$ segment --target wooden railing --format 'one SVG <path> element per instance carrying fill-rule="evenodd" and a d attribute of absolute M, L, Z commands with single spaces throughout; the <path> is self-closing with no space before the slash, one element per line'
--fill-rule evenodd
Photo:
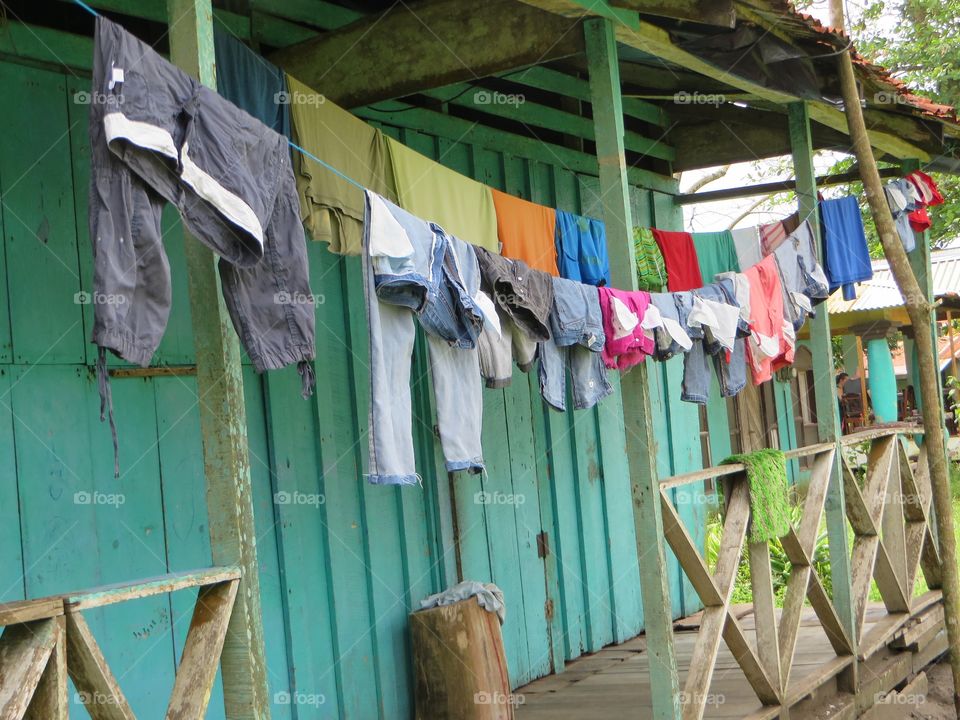
<path fill-rule="evenodd" d="M 931 491 L 923 447 L 915 469 L 908 460 L 898 428 L 883 428 L 844 437 L 839 444 L 825 443 L 786 452 L 787 459 L 809 458 L 811 470 L 798 521 L 780 541 L 791 566 L 779 619 L 775 607 L 769 544 L 746 541 L 750 515 L 749 491 L 743 464 L 724 465 L 666 479 L 660 485 L 665 537 L 705 607 L 694 647 L 683 695 L 683 719 L 700 720 L 704 713 L 722 638 L 727 645 L 762 705 L 789 707 L 811 691 L 805 678 L 793 682 L 791 675 L 805 600 L 811 605 L 837 657 L 817 675 L 832 678 L 887 644 L 915 612 L 940 600 L 938 590 L 914 599 L 913 588 L 920 569 L 931 589 L 940 584 L 939 560 L 930 521 Z M 869 445 L 863 487 L 844 456 L 839 461 L 847 517 L 854 536 L 850 578 L 856 636 L 851 637 L 815 568 L 813 559 L 831 478 L 839 449 L 863 443 Z M 714 570 L 710 568 L 670 500 L 670 488 L 722 477 L 726 489 L 723 529 Z M 749 562 L 755 620 L 755 650 L 730 605 L 745 543 Z M 889 615 L 864 632 L 871 580 L 875 579 Z"/>
<path fill-rule="evenodd" d="M 192 588 L 200 588 L 165 716 L 169 720 L 201 719 L 206 712 L 240 578 L 239 568 L 227 567 L 172 574 L 129 583 L 104 586 L 77 593 L 9 603 L 0 605 L 0 626 L 6 627 L 0 639 L 0 720 L 65 720 L 68 716 L 67 677 L 73 681 L 78 696 L 93 720 L 134 720 L 135 716 L 83 615 L 84 611 L 140 598 Z"/>

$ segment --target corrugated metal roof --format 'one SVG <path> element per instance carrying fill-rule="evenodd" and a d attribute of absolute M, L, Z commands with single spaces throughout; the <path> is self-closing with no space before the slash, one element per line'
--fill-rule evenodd
<path fill-rule="evenodd" d="M 839 289 L 826 301 L 829 314 L 835 314 L 885 309 L 904 305 L 903 299 L 890 270 L 887 260 L 874 260 L 872 264 L 874 275 L 872 279 L 857 286 L 857 298 L 851 301 L 844 300 Z M 945 250 L 933 251 L 931 257 L 934 297 L 956 296 L 960 295 L 960 247 Z"/>

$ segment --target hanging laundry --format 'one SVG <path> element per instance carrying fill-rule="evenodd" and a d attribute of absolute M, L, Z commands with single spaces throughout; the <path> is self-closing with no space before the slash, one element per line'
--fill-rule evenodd
<path fill-rule="evenodd" d="M 745 270 L 743 274 L 750 285 L 750 296 L 751 316 L 750 323 L 751 335 L 747 342 L 746 357 L 751 367 L 754 385 L 758 385 L 772 378 L 772 372 L 793 362 L 795 338 L 791 325 L 785 323 L 782 285 L 774 256 L 768 256 L 759 263 Z"/>
<path fill-rule="evenodd" d="M 364 230 L 364 286 L 370 347 L 369 482 L 376 484 L 414 484 L 420 479 L 415 470 L 410 373 L 416 332 L 414 316 L 426 333 L 439 432 L 447 471 L 481 472 L 484 467 L 481 448 L 482 392 L 476 343 L 485 318 L 475 298 L 480 290 L 480 273 L 473 247 L 446 233 L 437 225 L 417 218 L 387 200 L 367 190 Z"/>
<path fill-rule="evenodd" d="M 652 229 L 655 240 L 662 253 L 668 277 L 667 288 L 672 292 L 688 290 L 703 286 L 703 282 L 700 271 L 696 252 L 691 234 L 686 232 L 667 231 L 656 229 Z"/>
<path fill-rule="evenodd" d="M 102 405 L 111 405 L 104 350 L 144 367 L 149 364 L 165 330 L 171 303 L 170 274 L 159 228 L 164 202 L 176 204 L 185 225 L 196 238 L 220 256 L 219 269 L 224 300 L 242 344 L 258 372 L 299 363 L 306 395 L 312 390 L 315 323 L 304 236 L 286 139 L 175 67 L 149 47 L 104 17 L 97 17 L 93 67 L 93 97 L 105 99 L 90 105 L 91 204 L 89 218 L 94 254 L 95 295 L 115 300 L 94 305 L 93 341 L 100 349 L 98 361 Z"/>
<path fill-rule="evenodd" d="M 935 206 L 943 204 L 946 201 L 940 192 L 936 183 L 931 177 L 921 171 L 917 170 L 908 174 L 906 177 L 916 188 L 920 196 L 922 203 L 926 206 Z"/>
<path fill-rule="evenodd" d="M 759 225 L 758 230 L 760 242 L 761 255 L 766 256 L 770 254 L 784 241 L 787 236 L 788 232 L 782 220 L 772 222 Z"/>
<path fill-rule="evenodd" d="M 645 330 L 643 320 L 650 302 L 650 294 L 643 291 L 630 292 L 606 287 L 598 288 L 605 342 L 602 354 L 604 363 L 607 368 L 625 371 L 642 361 L 654 352 L 654 340 Z"/>
<path fill-rule="evenodd" d="M 829 283 L 823 268 L 819 261 L 817 252 L 815 248 L 816 243 L 812 224 L 804 219 L 789 236 L 799 255 L 802 291 L 814 306 L 823 302 L 830 296 Z"/>
<path fill-rule="evenodd" d="M 509 386 L 512 381 L 513 366 L 515 362 L 522 372 L 529 372 L 536 356 L 538 344 L 536 340 L 530 339 L 500 307 L 493 305 L 493 312 L 499 323 L 499 330 L 485 329 L 478 339 L 478 349 L 480 356 L 480 372 L 487 388 L 495 389 Z M 486 295 L 481 290 L 481 297 Z"/>
<path fill-rule="evenodd" d="M 851 195 L 835 199 L 820 201 L 820 213 L 823 229 L 826 272 L 830 285 L 830 292 L 843 285 L 843 298 L 849 301 L 856 298 L 855 284 L 872 278 L 873 272 L 866 241 L 860 209 L 856 198 Z"/>
<path fill-rule="evenodd" d="M 496 214 L 490 188 L 440 164 L 391 138 L 387 138 L 387 146 L 394 173 L 398 204 L 409 212 L 439 225 L 448 233 L 494 253 L 500 253 Z"/>
<path fill-rule="evenodd" d="M 529 267 L 557 276 L 559 275 L 555 242 L 556 210 L 492 189 L 492 196 L 496 214 L 498 235 L 501 246 L 501 253 L 506 257 L 523 260 Z"/>
<path fill-rule="evenodd" d="M 303 221 L 312 239 L 328 243 L 331 252 L 348 255 L 361 254 L 364 211 L 364 187 L 392 201 L 396 200 L 393 169 L 383 134 L 288 74 L 286 100 L 292 116 L 292 130 L 295 142 L 311 154 L 320 158 L 357 183 L 353 183 L 299 151 L 293 154 Z"/>
<path fill-rule="evenodd" d="M 654 329 L 654 358 L 659 361 L 665 361 L 680 353 L 686 352 L 691 349 L 693 342 L 690 335 L 687 320 L 692 304 L 692 297 L 688 291 L 679 293 L 652 293 L 650 299 L 650 305 L 656 308 L 660 315 L 660 325 Z M 702 337 L 702 333 L 698 333 L 697 338 Z"/>
<path fill-rule="evenodd" d="M 722 397 L 730 397 L 739 393 L 746 384 L 745 337 L 749 336 L 749 325 L 742 320 L 740 307 L 736 299 L 734 283 L 728 278 L 692 291 L 692 306 L 687 315 L 687 326 L 700 335 L 684 358 L 684 371 L 681 400 L 705 405 L 709 399 L 711 357 L 719 381 Z"/>
<path fill-rule="evenodd" d="M 282 70 L 254 52 L 228 31 L 215 22 L 214 32 L 217 92 L 224 97 L 281 135 L 290 137 L 290 124 L 289 103 L 283 101 L 288 95 L 285 75 Z"/>
<path fill-rule="evenodd" d="M 791 529 L 790 509 L 793 505 L 790 501 L 787 477 L 785 453 L 777 449 L 767 448 L 755 452 L 730 456 L 723 460 L 720 465 L 738 463 L 744 464 L 746 477 L 749 488 L 751 519 L 749 538 L 750 543 L 767 543 L 787 535 Z"/>
<path fill-rule="evenodd" d="M 732 233 L 728 230 L 714 232 L 699 232 L 691 234 L 696 253 L 701 276 L 704 282 L 712 283 L 717 274 L 725 272 L 739 272 L 741 268 L 737 255 Z"/>
<path fill-rule="evenodd" d="M 500 310 L 512 320 L 524 334 L 535 342 L 550 338 L 550 315 L 553 303 L 553 284 L 550 276 L 540 271 L 531 269 L 521 260 L 515 260 L 492 253 L 483 248 L 476 248 L 482 280 L 482 288 Z"/>
<path fill-rule="evenodd" d="M 661 292 L 667 284 L 667 274 L 662 254 L 650 228 L 634 227 L 633 232 L 637 274 L 638 289 L 653 292 Z"/>
<path fill-rule="evenodd" d="M 732 236 L 736 253 L 741 270 L 756 264 L 762 260 L 763 256 L 761 249 L 759 228 L 753 225 L 752 227 L 735 229 L 731 231 Z"/>
<path fill-rule="evenodd" d="M 899 236 L 905 251 L 912 252 L 916 246 L 915 234 L 910 222 L 910 214 L 919 207 L 914 199 L 914 190 L 910 182 L 905 179 L 898 179 L 887 183 L 884 187 L 885 196 Z"/>
<path fill-rule="evenodd" d="M 601 286 L 610 284 L 610 273 L 605 226 L 600 220 L 577 215 L 558 209 L 556 213 L 556 229 L 555 236 L 557 263 L 560 276 L 590 285 Z"/>
<path fill-rule="evenodd" d="M 552 338 L 539 344 L 539 379 L 542 396 L 551 408 L 563 412 L 566 407 L 566 375 L 570 375 L 574 409 L 589 409 L 613 391 L 601 355 L 605 342 L 605 337 L 598 293 L 592 286 L 560 278 L 554 278 L 553 309 L 551 320 Z"/>

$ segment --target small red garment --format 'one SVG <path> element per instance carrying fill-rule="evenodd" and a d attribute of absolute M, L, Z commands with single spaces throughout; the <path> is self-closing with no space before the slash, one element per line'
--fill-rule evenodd
<path fill-rule="evenodd" d="M 931 177 L 921 171 L 917 170 L 907 175 L 907 179 L 911 181 L 917 189 L 926 206 L 935 206 L 943 204 L 945 201 L 936 184 Z"/>
<path fill-rule="evenodd" d="M 698 288 L 704 285 L 701 275 L 695 248 L 691 234 L 686 232 L 667 231 L 651 228 L 654 237 L 663 257 L 667 275 L 667 287 L 670 292 L 677 292 Z"/>
<path fill-rule="evenodd" d="M 920 233 L 925 231 L 931 227 L 932 223 L 926 210 L 923 206 L 908 214 L 909 223 L 914 231 Z"/>

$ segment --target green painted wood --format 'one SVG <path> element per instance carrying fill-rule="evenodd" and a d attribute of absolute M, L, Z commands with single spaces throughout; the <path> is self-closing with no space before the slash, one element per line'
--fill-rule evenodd
<path fill-rule="evenodd" d="M 779 446 L 784 451 L 796 448 L 798 444 L 794 414 L 794 403 L 799 401 L 794 399 L 790 382 L 781 380 L 774 376 L 772 388 L 774 398 Z M 799 479 L 800 470 L 798 460 L 787 460 L 788 481 L 792 484 L 796 484 Z"/>
<path fill-rule="evenodd" d="M 664 550 L 657 467 L 651 448 L 656 447 L 652 431 L 646 366 L 642 365 L 622 378 L 621 386 L 624 394 L 624 417 L 633 501 L 633 507 L 645 623 L 651 655 L 652 710 L 655 719 L 680 718 L 679 681 L 674 651 L 668 580 Z M 600 183 L 614 286 L 628 289 L 637 287 L 628 178 L 623 147 L 623 122 L 618 61 L 613 25 L 609 20 L 589 19 L 584 24 L 592 103 L 594 108 Z"/>
<path fill-rule="evenodd" d="M 0 63 L 0 91 L 8 98 L 31 97 L 31 112 L 25 113 L 19 103 L 8 102 L 0 106 L 0 123 L 5 133 L 4 151 L 0 156 L 0 171 L 11 328 L 15 362 L 83 362 L 85 355 L 81 306 L 76 299 L 81 288 L 77 267 L 77 251 L 70 163 L 70 139 L 67 120 L 66 85 L 63 74 Z"/>
<path fill-rule="evenodd" d="M 233 720 L 269 718 L 269 699 L 256 547 L 256 530 L 253 514 L 251 480 L 239 342 L 222 297 L 214 253 L 194 238 L 185 237 L 185 252 L 196 362 L 203 446 L 212 560 L 217 565 L 237 565 L 243 571 L 221 656 L 226 714 Z M 209 87 L 216 88 L 216 79 L 212 6 L 210 0 L 168 0 L 167 7 L 171 61 Z"/>
<path fill-rule="evenodd" d="M 385 106 L 361 107 L 353 111 L 361 118 L 412 129 L 420 129 L 457 141 L 470 143 L 493 150 L 553 164 L 559 164 L 573 171 L 589 174 L 597 174 L 597 162 L 594 156 L 554 144 L 496 129 L 442 113 L 418 108 L 402 103 L 392 101 Z M 677 194 L 677 181 L 640 168 L 632 167 L 627 170 L 631 183 L 657 189 L 672 194 Z"/>
<path fill-rule="evenodd" d="M 323 517 L 326 505 L 317 506 L 324 489 L 321 483 L 322 466 L 317 439 L 320 432 L 314 405 L 299 399 L 300 378 L 293 367 L 282 371 L 270 373 L 265 378 L 267 398 L 267 423 L 275 497 L 275 517 L 278 530 L 289 649 L 288 660 L 290 679 L 289 697 L 324 698 L 324 704 L 303 703 L 296 706 L 297 717 L 314 718 L 339 717 L 342 691 L 337 662 L 340 651 L 334 631 L 335 611 L 329 573 L 331 548 Z M 303 502 L 288 502 L 296 492 L 305 495 Z M 307 503 L 308 496 L 317 502 Z"/>
<path fill-rule="evenodd" d="M 539 65 L 500 75 L 506 80 L 584 101 L 590 102 L 589 81 L 557 71 L 545 66 Z M 667 124 L 664 112 L 659 106 L 636 98 L 623 98 L 624 114 L 664 128 Z"/>
<path fill-rule="evenodd" d="M 273 2 L 269 0 L 252 0 L 251 5 L 253 9 L 295 22 L 300 22 L 325 29 L 335 29 L 346 25 L 363 17 L 363 13 L 344 7 L 335 3 L 322 0 L 285 0 L 281 3 Z"/>
<path fill-rule="evenodd" d="M 639 569 L 635 550 L 636 538 L 631 506 L 623 500 L 630 495 L 629 465 L 627 461 L 626 444 L 622 421 L 623 406 L 619 388 L 619 379 L 613 374 L 610 379 L 616 390 L 597 406 L 594 415 L 600 449 L 599 458 L 607 532 L 606 554 L 613 642 L 622 642 L 638 634 L 642 628 L 642 605 L 640 592 Z"/>
<path fill-rule="evenodd" d="M 0 53 L 52 65 L 60 69 L 66 67 L 89 72 L 92 66 L 93 46 L 92 38 L 36 25 L 7 21 L 0 36 Z"/>
<path fill-rule="evenodd" d="M 503 103 L 489 102 L 490 91 L 463 83 L 459 83 L 436 90 L 427 90 L 423 94 L 448 104 L 463 107 L 497 117 L 521 123 L 526 126 L 540 127 L 590 140 L 594 139 L 592 121 L 588 118 L 524 99 L 513 103 Z M 641 154 L 665 160 L 674 160 L 676 151 L 663 142 L 645 137 L 636 132 L 626 131 L 624 135 L 625 148 Z"/>
<path fill-rule="evenodd" d="M 517 528 L 519 575 L 523 597 L 523 617 L 513 617 L 514 622 L 522 622 L 525 626 L 527 646 L 527 663 L 523 673 L 525 682 L 549 673 L 552 668 L 551 659 L 552 647 L 547 612 L 547 580 L 544 560 L 538 556 L 538 536 L 544 529 L 541 519 L 536 457 L 531 410 L 531 385 L 519 378 L 504 391 L 512 481 L 513 509 Z"/>
<path fill-rule="evenodd" d="M 717 465 L 724 459 L 732 454 L 731 443 L 731 433 L 727 408 L 728 400 L 720 397 L 720 389 L 718 380 L 715 375 L 711 378 L 710 401 L 706 406 L 707 416 L 708 440 L 710 453 L 709 464 L 704 459 L 704 464 Z"/>
<path fill-rule="evenodd" d="M 849 638 L 856 637 L 856 622 L 851 587 L 852 570 L 850 566 L 851 550 L 849 544 L 839 451 L 832 472 L 825 503 L 825 512 L 829 542 L 834 606 Z M 828 313 L 821 311 L 808 320 L 810 332 L 809 346 L 812 354 L 815 394 L 819 437 L 822 442 L 836 442 L 840 434 L 839 412 L 835 394 L 834 367 Z M 787 105 L 792 156 L 797 184 L 796 191 L 800 216 L 810 219 L 817 247 L 821 248 L 817 195 L 808 105 L 802 101 Z"/>
<path fill-rule="evenodd" d="M 14 442 L 14 427 L 15 421 L 12 408 L 11 385 L 11 368 L 4 364 L 0 369 L 0 602 L 25 599 L 24 568 L 21 547 L 21 533 L 18 497 L 19 491 Z"/>
<path fill-rule="evenodd" d="M 20 507 L 27 597 L 37 597 L 162 574 L 167 571 L 152 385 L 141 379 L 113 383 L 114 405 L 127 423 L 121 446 L 124 474 L 114 479 L 110 437 L 95 419 L 99 404 L 95 383 L 83 367 L 15 366 L 10 404 L 15 415 L 16 460 L 20 479 Z M 154 706 L 163 706 L 173 681 L 174 667 L 171 638 L 171 611 L 167 596 L 156 596 L 86 612 L 86 616 L 107 660 L 130 697 L 134 711 L 146 717 Z M 63 433 L 64 417 L 70 417 L 77 432 Z"/>
<path fill-rule="evenodd" d="M 681 401 L 683 373 L 683 359 L 678 357 L 664 363 L 663 373 L 669 431 L 667 448 L 672 475 L 689 472 L 704 467 L 699 432 L 700 423 L 698 405 Z M 680 517 L 697 547 L 703 549 L 705 541 L 707 500 L 700 485 L 675 488 L 671 490 L 671 496 Z M 697 612 L 702 606 L 691 583 L 681 568 L 679 561 L 674 558 L 670 570 L 673 579 L 672 608 L 679 617 Z M 682 211 L 672 197 L 653 191 L 650 199 L 653 224 L 657 227 L 677 230 L 683 227 Z M 715 396 L 719 402 L 719 387 Z M 691 432 L 694 427 L 698 433 Z M 668 547 L 668 555 L 672 554 Z"/>

